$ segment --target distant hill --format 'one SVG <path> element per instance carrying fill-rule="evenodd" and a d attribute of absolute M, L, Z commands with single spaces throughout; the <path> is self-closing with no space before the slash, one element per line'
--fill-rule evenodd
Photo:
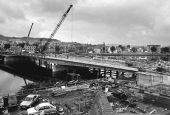
<path fill-rule="evenodd" d="M 29 40 L 27 41 L 36 41 L 34 42 L 42 41 L 46 41 L 50 39 L 46 38 L 36 38 L 30 37 L 29 39 L 26 37 L 10 37 L 2 35 L 0 35 L 0 40 L 9 41 L 13 41 L 18 40 L 25 41 Z M 51 41 L 55 41 L 58 42 L 56 41 L 60 42 L 62 41 L 55 39 L 51 39 Z"/>

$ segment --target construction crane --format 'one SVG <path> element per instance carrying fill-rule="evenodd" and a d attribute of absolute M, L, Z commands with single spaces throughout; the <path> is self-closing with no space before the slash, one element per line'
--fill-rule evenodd
<path fill-rule="evenodd" d="M 45 44 L 43 50 L 42 48 L 41 53 L 43 53 L 43 51 L 47 50 L 47 48 L 49 44 L 49 43 L 56 33 L 60 27 L 61 25 L 64 21 L 67 16 L 67 15 L 72 7 L 74 6 L 72 5 L 70 5 L 66 12 L 65 12 L 57 25 L 53 31 L 48 39 L 48 40 Z"/>
<path fill-rule="evenodd" d="M 26 41 L 27 46 L 29 43 L 28 44 L 29 40 L 29 37 L 34 23 L 32 23 L 30 28 L 28 34 Z"/>
<path fill-rule="evenodd" d="M 70 5 L 66 12 L 64 13 L 61 19 L 51 34 L 49 38 L 52 39 L 53 38 L 57 31 L 58 30 L 65 19 L 70 10 L 73 6 L 74 5 Z"/>
<path fill-rule="evenodd" d="M 32 28 L 34 23 L 32 23 L 28 34 L 28 38 L 29 38 Z"/>

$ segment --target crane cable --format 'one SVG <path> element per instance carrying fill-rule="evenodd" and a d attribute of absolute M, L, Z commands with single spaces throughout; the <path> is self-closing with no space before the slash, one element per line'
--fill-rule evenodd
<path fill-rule="evenodd" d="M 74 42 L 72 41 L 73 39 L 73 28 L 74 30 L 73 26 L 74 16 L 74 8 L 72 8 L 71 15 L 71 34 L 70 32 L 71 36 L 71 42 Z"/>

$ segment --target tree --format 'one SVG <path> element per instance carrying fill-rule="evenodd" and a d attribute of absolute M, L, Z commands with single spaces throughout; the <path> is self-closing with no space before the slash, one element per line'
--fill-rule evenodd
<path fill-rule="evenodd" d="M 56 45 L 55 48 L 55 52 L 58 53 L 60 52 L 60 46 Z"/>
<path fill-rule="evenodd" d="M 151 48 L 151 52 L 157 52 L 157 48 L 153 46 Z"/>
<path fill-rule="evenodd" d="M 121 46 L 123 45 L 118 45 L 119 48 L 123 47 Z"/>
<path fill-rule="evenodd" d="M 166 69 L 162 67 L 158 67 L 157 66 L 156 71 L 161 72 L 166 72 Z"/>
<path fill-rule="evenodd" d="M 169 61 L 169 58 L 167 56 L 163 56 L 162 55 L 161 60 L 165 61 Z"/>
<path fill-rule="evenodd" d="M 113 46 L 110 47 L 111 52 L 114 52 L 116 48 Z"/>
<path fill-rule="evenodd" d="M 84 51 L 84 47 L 81 45 L 80 45 L 76 47 L 76 52 L 83 52 Z"/>
<path fill-rule="evenodd" d="M 16 45 L 19 46 L 22 48 L 24 48 L 25 44 L 26 43 L 20 43 Z"/>
<path fill-rule="evenodd" d="M 137 48 L 136 47 L 132 47 L 131 51 L 132 49 L 132 52 L 136 53 L 134 52 L 137 52 Z"/>
<path fill-rule="evenodd" d="M 103 53 L 106 53 L 106 49 L 105 46 L 103 47 L 102 48 Z"/>
<path fill-rule="evenodd" d="M 169 47 L 165 47 L 161 48 L 161 53 L 169 53 L 170 51 Z"/>
<path fill-rule="evenodd" d="M 129 49 L 130 47 L 130 45 L 125 46 Z"/>
<path fill-rule="evenodd" d="M 10 48 L 10 44 L 8 43 L 6 44 L 4 44 L 4 49 L 9 49 Z"/>
<path fill-rule="evenodd" d="M 123 46 L 121 47 L 122 51 L 125 51 L 125 47 Z"/>
<path fill-rule="evenodd" d="M 47 51 L 49 47 L 51 38 L 50 40 L 49 38 L 45 44 L 40 46 L 40 52 L 43 53 L 47 52 Z"/>
<path fill-rule="evenodd" d="M 123 51 L 125 50 L 125 47 L 121 45 L 117 46 Z"/>
<path fill-rule="evenodd" d="M 46 49 L 47 49 L 46 45 L 42 45 L 39 47 L 39 51 L 41 54 L 45 53 Z"/>

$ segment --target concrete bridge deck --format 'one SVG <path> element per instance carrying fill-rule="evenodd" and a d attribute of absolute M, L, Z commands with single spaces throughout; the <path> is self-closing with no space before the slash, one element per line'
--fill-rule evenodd
<path fill-rule="evenodd" d="M 46 61 L 49 63 L 57 64 L 62 65 L 74 66 L 83 67 L 87 67 L 96 68 L 112 70 L 114 69 L 115 70 L 125 71 L 132 72 L 138 72 L 138 68 L 128 67 L 124 64 L 118 62 L 107 60 L 98 60 L 90 58 L 83 57 L 69 56 L 70 57 L 65 56 L 61 57 L 63 56 L 56 56 L 58 57 L 52 56 L 37 55 L 31 54 L 26 54 L 28 55 L 24 54 L 26 55 L 1 55 L 5 57 L 14 56 L 14 57 L 17 56 L 26 56 L 35 58 L 39 60 Z"/>
<path fill-rule="evenodd" d="M 108 61 L 104 60 L 102 62 L 102 60 L 100 61 L 92 59 L 87 59 L 75 57 L 63 58 L 57 57 L 53 57 L 47 56 L 44 58 L 40 58 L 40 59 L 48 61 L 50 63 L 65 65 L 75 66 L 86 67 L 101 68 L 105 69 L 109 69 L 113 70 L 112 69 L 124 71 L 135 72 L 139 71 L 138 70 L 137 68 L 128 67 L 124 65 Z"/>

